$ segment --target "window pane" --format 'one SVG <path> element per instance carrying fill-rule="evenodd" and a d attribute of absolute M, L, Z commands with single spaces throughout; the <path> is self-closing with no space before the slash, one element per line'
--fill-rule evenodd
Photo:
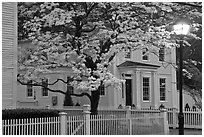
<path fill-rule="evenodd" d="M 27 97 L 32 97 L 33 95 L 33 90 L 31 85 L 27 85 Z M 32 84 L 32 80 L 31 80 L 26 83 L 28 84 Z"/>
<path fill-rule="evenodd" d="M 69 91 L 69 93 L 73 94 L 74 92 L 74 88 L 71 84 L 72 80 L 70 77 L 67 77 L 67 83 L 68 81 L 67 87 L 67 91 Z"/>
<path fill-rule="evenodd" d="M 148 60 L 148 56 L 146 55 L 144 55 L 143 58 L 143 60 Z"/>
<path fill-rule="evenodd" d="M 143 85 L 144 86 L 146 87 L 147 86 L 148 88 L 149 84 L 150 83 L 144 82 Z"/>
<path fill-rule="evenodd" d="M 103 85 L 99 87 L 100 96 L 101 95 L 105 95 L 105 86 Z"/>
<path fill-rule="evenodd" d="M 131 52 L 130 51 L 128 52 L 125 53 L 125 58 L 131 58 Z"/>
<path fill-rule="evenodd" d="M 47 88 L 44 88 L 47 87 L 48 87 L 48 79 L 43 79 L 42 82 L 42 84 L 44 87 L 42 87 L 42 96 L 48 96 L 48 92 Z"/>
<path fill-rule="evenodd" d="M 150 90 L 150 84 L 149 86 L 150 82 L 149 84 L 149 78 L 145 77 L 143 79 L 143 100 L 145 101 L 149 101 L 150 97 L 149 91 L 150 93 L 149 88 Z"/>
<path fill-rule="evenodd" d="M 125 51 L 125 58 L 131 58 L 131 49 L 129 48 L 128 47 Z"/>
<path fill-rule="evenodd" d="M 146 48 L 144 48 L 142 52 L 142 59 L 144 60 L 148 60 L 148 49 Z"/>
<path fill-rule="evenodd" d="M 159 51 L 159 61 L 164 61 L 164 46 L 162 46 Z"/>
<path fill-rule="evenodd" d="M 166 79 L 164 78 L 160 78 L 160 101 L 164 101 L 166 100 L 165 96 L 166 98 Z"/>
<path fill-rule="evenodd" d="M 68 89 L 69 93 L 73 94 L 74 89 L 73 86 L 72 86 L 68 84 L 67 87 L 67 91 Z"/>
<path fill-rule="evenodd" d="M 27 91 L 27 95 L 28 97 L 32 97 L 33 96 L 32 91 L 32 89 L 28 89 Z"/>

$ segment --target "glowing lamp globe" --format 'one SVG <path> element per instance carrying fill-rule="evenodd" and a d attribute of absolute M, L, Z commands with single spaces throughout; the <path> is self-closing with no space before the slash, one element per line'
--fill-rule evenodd
<path fill-rule="evenodd" d="M 174 31 L 177 35 L 187 35 L 190 29 L 190 21 L 187 19 L 181 19 L 179 20 L 175 23 L 173 27 Z"/>

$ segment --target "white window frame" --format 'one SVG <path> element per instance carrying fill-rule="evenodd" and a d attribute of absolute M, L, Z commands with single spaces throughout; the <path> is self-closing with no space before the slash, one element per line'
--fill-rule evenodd
<path fill-rule="evenodd" d="M 127 48 L 126 52 L 125 50 L 125 59 L 131 59 L 132 53 L 130 48 Z"/>
<path fill-rule="evenodd" d="M 106 96 L 106 89 L 105 85 L 101 85 L 103 86 L 101 87 L 99 88 L 99 92 L 100 96 L 103 96 L 101 97 Z M 105 94 L 101 94 L 102 92 L 101 92 L 101 88 L 103 89 L 103 92 Z"/>
<path fill-rule="evenodd" d="M 142 60 L 145 61 L 149 61 L 149 52 L 148 48 L 143 48 L 142 51 Z M 144 57 L 147 57 L 147 59 L 144 59 Z M 145 50 L 147 51 L 144 51 Z M 144 52 L 145 52 L 145 53 L 144 54 Z"/>
<path fill-rule="evenodd" d="M 49 91 L 43 87 L 41 89 L 41 93 L 42 97 L 49 97 Z M 43 82 L 43 80 L 46 80 L 47 82 L 47 88 L 49 85 L 48 84 L 49 82 L 47 81 L 49 81 L 47 77 L 46 79 L 42 79 L 42 84 L 44 87 Z M 46 90 L 47 94 L 47 96 L 43 96 L 45 95 L 43 94 Z M 43 91 L 44 89 L 45 91 Z"/>
<path fill-rule="evenodd" d="M 71 80 L 68 80 L 68 78 L 70 78 L 68 75 L 67 78 L 67 82 L 69 82 L 66 87 L 68 91 L 68 88 L 73 88 L 70 90 L 73 90 L 69 93 L 74 93 L 74 86 L 73 86 L 70 84 Z"/>
<path fill-rule="evenodd" d="M 167 95 L 167 91 L 166 93 L 167 89 L 166 91 L 167 87 L 167 78 L 163 77 L 160 77 L 159 80 L 159 98 L 160 102 L 166 102 L 167 98 L 166 99 Z M 165 80 L 165 88 L 164 86 L 165 92 L 165 100 L 161 100 L 161 87 L 160 80 L 163 79 Z"/>
<path fill-rule="evenodd" d="M 159 61 L 161 61 L 161 62 L 165 60 L 165 47 L 163 46 L 161 46 L 159 50 Z M 161 53 L 161 51 L 162 51 L 162 52 Z M 161 58 L 162 58 L 162 59 L 161 60 Z"/>
<path fill-rule="evenodd" d="M 150 102 L 151 100 L 151 77 L 149 76 L 143 76 L 142 79 L 142 101 L 145 102 Z M 144 100 L 144 78 L 148 78 L 149 80 L 149 89 L 148 87 L 149 91 L 149 100 Z"/>
<path fill-rule="evenodd" d="M 26 97 L 29 98 L 33 98 L 34 97 L 34 93 L 33 86 L 27 85 L 26 90 Z M 28 96 L 28 90 L 31 89 L 32 96 Z M 31 82 L 32 85 L 32 80 L 29 80 L 27 83 Z"/>

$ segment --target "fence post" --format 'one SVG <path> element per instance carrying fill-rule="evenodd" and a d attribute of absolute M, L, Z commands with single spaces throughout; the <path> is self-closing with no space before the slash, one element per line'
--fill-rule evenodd
<path fill-rule="evenodd" d="M 130 129 L 129 135 L 132 135 L 132 125 L 131 112 L 131 106 L 126 106 L 126 117 L 129 122 L 128 121 L 129 125 L 129 129 Z"/>
<path fill-rule="evenodd" d="M 86 134 L 85 132 L 86 135 L 90 135 L 90 112 L 91 114 L 90 109 L 90 105 L 83 105 L 83 113 L 85 120 L 85 130 Z"/>
<path fill-rule="evenodd" d="M 59 113 L 60 121 L 60 135 L 67 135 L 67 129 L 68 131 L 67 126 L 67 113 L 65 112 L 61 112 Z"/>
<path fill-rule="evenodd" d="M 176 129 L 177 123 L 177 117 L 178 119 L 177 112 L 177 108 L 173 108 L 173 112 L 172 110 L 173 116 L 173 129 Z"/>
<path fill-rule="evenodd" d="M 169 135 L 169 128 L 167 114 L 167 109 L 165 108 L 163 108 L 160 110 L 164 118 L 164 133 L 165 135 Z"/>

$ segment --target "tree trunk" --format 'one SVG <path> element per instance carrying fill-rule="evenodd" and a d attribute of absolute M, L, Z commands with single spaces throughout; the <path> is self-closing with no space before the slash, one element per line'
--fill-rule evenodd
<path fill-rule="evenodd" d="M 73 106 L 73 103 L 72 98 L 70 94 L 70 90 L 69 92 L 68 89 L 65 95 L 64 104 L 62 105 L 67 106 Z"/>
<path fill-rule="evenodd" d="M 91 94 L 91 115 L 97 115 L 98 113 L 98 107 L 100 96 L 99 87 L 96 91 L 92 91 Z"/>

